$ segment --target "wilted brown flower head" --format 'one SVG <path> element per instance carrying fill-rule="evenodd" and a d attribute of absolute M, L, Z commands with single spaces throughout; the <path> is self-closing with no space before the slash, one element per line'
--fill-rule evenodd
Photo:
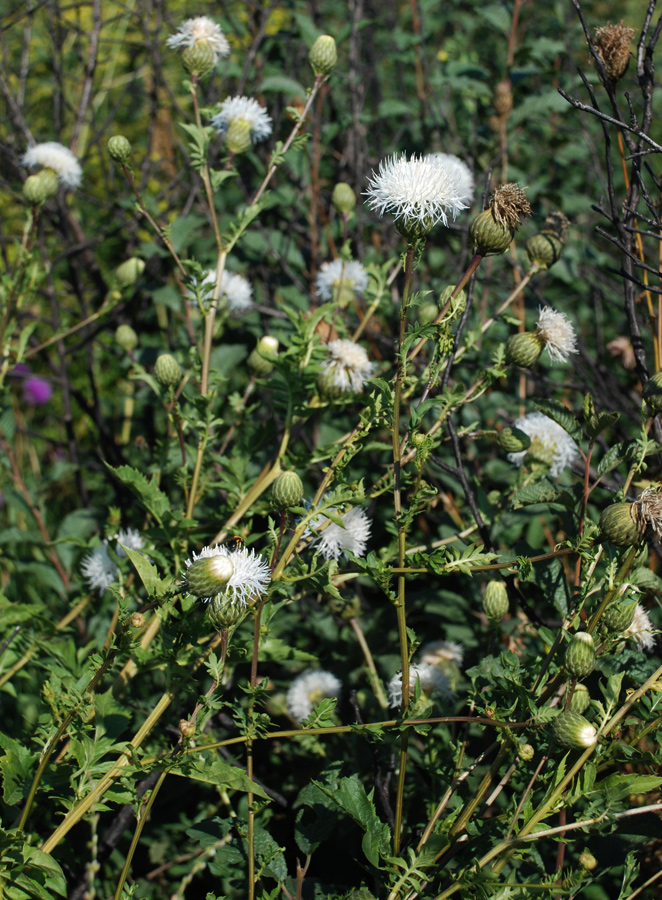
<path fill-rule="evenodd" d="M 629 63 L 631 43 L 635 34 L 635 29 L 623 25 L 622 21 L 617 25 L 608 24 L 596 29 L 594 39 L 596 51 L 604 63 L 608 78 L 614 83 L 624 76 Z"/>
<path fill-rule="evenodd" d="M 525 216 L 531 213 L 531 207 L 522 188 L 517 183 L 508 183 L 497 187 L 490 201 L 490 206 L 494 220 L 500 225 L 513 231 L 517 229 Z"/>
<path fill-rule="evenodd" d="M 499 116 L 505 116 L 512 110 L 513 104 L 512 90 L 510 81 L 508 80 L 496 83 L 494 97 L 494 106 L 495 110 Z"/>
<path fill-rule="evenodd" d="M 662 491 L 652 488 L 647 488 L 642 493 L 638 499 L 634 502 L 632 512 L 635 522 L 639 523 L 646 526 L 650 526 L 658 541 L 662 540 Z"/>
<path fill-rule="evenodd" d="M 565 231 L 570 225 L 570 221 L 562 212 L 557 210 L 552 212 L 546 217 L 542 233 L 552 233 L 562 240 Z"/>

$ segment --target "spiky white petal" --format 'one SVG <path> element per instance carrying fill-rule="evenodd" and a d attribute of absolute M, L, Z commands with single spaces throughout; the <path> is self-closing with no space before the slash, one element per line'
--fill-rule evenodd
<path fill-rule="evenodd" d="M 573 326 L 564 313 L 559 312 L 547 307 L 541 307 L 538 321 L 536 325 L 537 334 L 542 338 L 552 361 L 567 362 L 568 354 L 577 353 L 576 338 Z"/>
<path fill-rule="evenodd" d="M 243 607 L 256 601 L 265 593 L 271 580 L 271 571 L 267 562 L 253 550 L 242 547 L 231 552 L 223 545 L 211 547 L 204 547 L 199 554 L 193 551 L 192 558 L 185 561 L 187 570 L 196 561 L 200 559 L 220 557 L 229 559 L 233 567 L 233 574 L 216 596 L 222 595 L 233 602 L 238 601 Z M 186 586 L 186 572 L 182 576 L 182 584 Z M 212 597 L 199 598 L 207 603 Z"/>
<path fill-rule="evenodd" d="M 650 651 L 655 647 L 654 627 L 647 613 L 641 605 L 637 602 L 633 621 L 625 633 L 630 635 L 640 648 L 644 650 Z"/>
<path fill-rule="evenodd" d="M 473 175 L 467 164 L 455 155 L 439 152 L 426 155 L 426 159 L 447 167 L 448 171 L 454 173 L 457 177 L 457 190 L 461 200 L 466 206 L 470 205 L 473 198 L 474 188 L 474 180 Z"/>
<path fill-rule="evenodd" d="M 108 555 L 106 541 L 103 545 L 94 549 L 84 559 L 81 566 L 81 570 L 90 590 L 97 590 L 101 596 L 115 580 L 118 573 L 118 568 Z"/>
<path fill-rule="evenodd" d="M 455 696 L 450 687 L 450 683 L 446 675 L 438 667 L 428 664 L 411 665 L 409 671 L 410 696 L 415 688 L 417 679 L 419 680 L 422 693 L 431 697 L 436 695 L 444 699 L 451 699 Z M 391 707 L 399 707 L 402 703 L 402 672 L 398 672 L 391 680 L 388 685 L 389 697 L 389 703 Z"/>
<path fill-rule="evenodd" d="M 198 40 L 203 40 L 208 43 L 214 55 L 214 66 L 222 58 L 227 57 L 230 51 L 230 46 L 220 26 L 205 16 L 187 19 L 183 22 L 176 33 L 167 39 L 166 45 L 171 48 L 192 48 Z"/>
<path fill-rule="evenodd" d="M 125 557 L 126 553 L 119 544 L 122 544 L 132 550 L 141 550 L 144 545 L 144 539 L 138 530 L 131 528 L 125 529 L 120 529 L 114 538 L 118 541 L 117 554 L 121 557 Z"/>
<path fill-rule="evenodd" d="M 293 681 L 288 690 L 286 700 L 288 712 L 292 718 L 299 722 L 309 717 L 313 710 L 314 705 L 326 698 L 337 698 L 340 694 L 342 686 L 341 681 L 328 671 L 319 671 L 309 671 L 300 675 Z"/>
<path fill-rule="evenodd" d="M 328 343 L 327 348 L 329 355 L 323 364 L 323 374 L 329 373 L 334 386 L 344 393 L 361 391 L 372 373 L 373 365 L 369 360 L 365 349 L 351 340 L 343 339 L 336 339 Z"/>
<path fill-rule="evenodd" d="M 342 289 L 348 289 L 360 296 L 366 289 L 368 282 L 368 274 L 360 263 L 356 261 L 346 261 L 339 258 L 330 262 L 323 262 L 316 278 L 316 287 L 319 298 L 324 301 L 330 301 L 338 296 Z"/>
<path fill-rule="evenodd" d="M 428 665 L 437 666 L 445 662 L 451 662 L 460 667 L 462 666 L 464 649 L 460 644 L 448 641 L 437 641 L 427 643 L 420 648 L 418 658 L 418 662 L 423 665 Z"/>
<path fill-rule="evenodd" d="M 408 160 L 406 155 L 399 156 L 395 155 L 381 162 L 378 173 L 373 173 L 369 182 L 369 189 L 365 193 L 368 205 L 382 215 L 388 213 L 397 221 L 402 220 L 406 223 L 426 222 L 447 224 L 449 214 L 454 218 L 458 212 L 468 206 L 464 201 L 463 179 L 455 166 L 450 167 L 423 157 L 415 156 Z"/>
<path fill-rule="evenodd" d="M 550 418 L 539 412 L 534 412 L 516 420 L 514 426 L 525 432 L 531 438 L 531 446 L 526 450 L 508 454 L 508 459 L 516 466 L 521 466 L 528 455 L 534 455 L 539 458 L 543 457 L 550 465 L 550 475 L 555 476 L 559 475 L 566 467 L 571 465 L 580 456 L 575 443 L 568 433 L 559 425 Z"/>
<path fill-rule="evenodd" d="M 225 100 L 221 103 L 219 112 L 210 119 L 211 125 L 223 135 L 228 129 L 233 121 L 240 120 L 247 122 L 250 127 L 250 136 L 253 143 L 263 140 L 272 133 L 272 120 L 266 111 L 256 100 L 243 96 L 236 96 Z"/>
<path fill-rule="evenodd" d="M 75 155 L 67 148 L 56 142 L 43 142 L 28 149 L 22 158 L 22 164 L 27 167 L 41 166 L 52 169 L 56 174 L 61 184 L 69 188 L 75 188 L 80 186 L 82 178 L 82 169 Z"/>
<path fill-rule="evenodd" d="M 233 316 L 239 316 L 251 309 L 253 288 L 250 282 L 241 275 L 224 270 L 221 280 L 219 299 L 220 307 L 226 307 Z M 212 268 L 202 280 L 202 284 L 214 284 L 216 279 L 216 271 Z"/>
<path fill-rule="evenodd" d="M 325 522 L 329 523 L 310 544 L 318 547 L 321 554 L 327 559 L 338 559 L 342 553 L 348 551 L 359 557 L 364 556 L 371 529 L 371 521 L 365 512 L 358 507 L 354 507 L 346 513 L 342 514 L 335 508 L 329 511 L 342 517 L 343 527 L 331 521 L 323 514 L 314 517 L 304 535 L 309 536 L 315 531 L 322 528 Z"/>

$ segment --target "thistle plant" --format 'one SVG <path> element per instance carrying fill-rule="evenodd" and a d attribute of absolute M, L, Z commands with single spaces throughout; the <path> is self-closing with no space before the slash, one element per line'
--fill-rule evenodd
<path fill-rule="evenodd" d="M 658 33 L 651 4 L 640 23 L 605 23 L 599 5 L 573 2 L 576 18 L 561 29 L 553 11 L 524 4 L 476 17 L 458 4 L 390 9 L 382 23 L 354 4 L 214 8 L 121 11 L 101 0 L 88 24 L 85 9 L 55 3 L 9 23 L 2 89 L 13 125 L 6 142 L 0 328 L 2 577 L 0 643 L 2 818 L 0 892 L 8 897 L 179 897 L 414 900 L 419 897 L 656 897 L 660 886 L 655 826 L 660 811 L 662 452 L 662 321 L 654 64 Z"/>

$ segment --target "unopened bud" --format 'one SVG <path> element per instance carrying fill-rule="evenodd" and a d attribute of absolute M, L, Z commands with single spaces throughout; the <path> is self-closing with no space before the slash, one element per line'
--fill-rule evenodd
<path fill-rule="evenodd" d="M 316 76 L 323 75 L 327 75 L 335 68 L 337 61 L 337 52 L 335 39 L 329 35 L 321 35 L 316 40 L 310 50 L 309 55 L 309 62 Z"/>
<path fill-rule="evenodd" d="M 584 851 L 579 855 L 578 861 L 581 867 L 588 871 L 592 871 L 597 867 L 598 863 L 597 859 L 588 851 Z"/>
<path fill-rule="evenodd" d="M 569 709 L 558 714 L 552 722 L 551 727 L 554 737 L 561 746 L 579 749 L 584 749 L 594 746 L 597 741 L 597 732 L 594 726 L 580 714 L 576 713 Z"/>
<path fill-rule="evenodd" d="M 145 261 L 137 257 L 131 257 L 116 268 L 114 273 L 117 284 L 121 288 L 130 287 L 136 283 L 144 271 L 145 267 Z"/>
<path fill-rule="evenodd" d="M 514 237 L 514 230 L 496 221 L 493 216 L 492 211 L 488 209 L 475 216 L 469 226 L 469 234 L 480 256 L 496 255 L 504 253 L 509 247 Z"/>
<path fill-rule="evenodd" d="M 510 336 L 506 344 L 506 362 L 510 365 L 516 365 L 523 368 L 532 368 L 537 362 L 541 355 L 545 345 L 544 340 L 539 336 L 537 332 L 522 332 Z"/>
<path fill-rule="evenodd" d="M 483 610 L 490 624 L 495 625 L 499 623 L 509 611 L 509 604 L 506 585 L 503 581 L 494 579 L 488 582 L 485 591 L 482 602 Z"/>
<path fill-rule="evenodd" d="M 210 599 L 223 590 L 234 573 L 234 566 L 228 555 L 217 555 L 215 556 L 199 558 L 191 563 L 184 574 L 185 589 L 194 596 L 199 598 Z"/>
<path fill-rule="evenodd" d="M 578 632 L 572 636 L 567 648 L 565 656 L 565 667 L 569 674 L 574 678 L 584 678 L 594 670 L 596 657 L 594 641 L 591 635 L 587 632 Z"/>
<path fill-rule="evenodd" d="M 196 731 L 196 727 L 194 723 L 184 719 L 179 721 L 179 729 L 180 733 L 184 738 L 189 739 L 195 735 Z"/>
<path fill-rule="evenodd" d="M 332 203 L 335 209 L 339 214 L 346 215 L 350 213 L 355 207 L 357 200 L 356 194 L 350 185 L 341 181 L 335 185 L 332 194 Z"/>
<path fill-rule="evenodd" d="M 165 387 L 175 387 L 180 383 L 182 376 L 182 370 L 176 359 L 169 353 L 159 355 L 154 367 L 154 374 L 158 382 Z"/>
<path fill-rule="evenodd" d="M 28 176 L 23 186 L 23 195 L 28 202 L 33 205 L 38 205 L 53 197 L 57 194 L 59 184 L 57 175 L 51 168 L 45 168 L 35 174 Z"/>
<path fill-rule="evenodd" d="M 127 324 L 123 324 L 118 326 L 115 332 L 115 340 L 119 347 L 127 353 L 129 353 L 135 349 L 139 342 L 138 336 L 133 328 Z"/>
<path fill-rule="evenodd" d="M 130 157 L 132 152 L 132 146 L 128 139 L 122 135 L 113 135 L 108 141 L 107 146 L 110 157 L 116 162 L 122 164 L 126 164 Z"/>
<path fill-rule="evenodd" d="M 213 49 L 207 40 L 203 39 L 198 39 L 191 47 L 186 47 L 182 53 L 182 62 L 185 69 L 190 75 L 194 75 L 200 78 L 208 74 L 214 69 L 216 60 L 216 55 Z"/>
<path fill-rule="evenodd" d="M 274 367 L 274 362 L 278 356 L 278 352 L 279 342 L 275 337 L 266 335 L 259 340 L 257 346 L 251 353 L 248 358 L 248 364 L 253 371 L 258 375 L 265 376 L 271 373 Z"/>
<path fill-rule="evenodd" d="M 145 624 L 145 618 L 144 614 L 136 612 L 132 614 L 130 621 L 131 626 L 134 628 L 142 628 Z"/>
<path fill-rule="evenodd" d="M 304 494 L 304 488 L 298 473 L 291 471 L 281 473 L 272 484 L 272 499 L 274 507 L 283 512 L 291 507 L 297 507 L 301 506 Z"/>
<path fill-rule="evenodd" d="M 619 502 L 607 507 L 601 514 L 599 524 L 602 535 L 610 542 L 620 547 L 632 547 L 641 540 L 644 530 L 640 522 L 636 521 L 633 515 L 633 504 L 628 502 Z"/>
<path fill-rule="evenodd" d="M 527 743 L 518 747 L 518 754 L 519 758 L 523 761 L 530 761 L 533 757 L 535 753 L 534 747 L 531 744 Z"/>

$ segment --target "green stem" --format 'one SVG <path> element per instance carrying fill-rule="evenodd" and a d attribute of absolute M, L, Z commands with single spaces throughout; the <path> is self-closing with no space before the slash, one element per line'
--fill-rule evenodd
<path fill-rule="evenodd" d="M 384 691 L 369 647 L 359 621 L 355 618 L 350 618 L 349 623 L 354 631 L 364 656 L 368 669 L 370 682 L 375 696 L 379 704 L 382 709 L 388 709 L 388 701 Z"/>
<path fill-rule="evenodd" d="M 136 850 L 144 827 L 149 817 L 150 812 L 159 791 L 163 784 L 168 773 L 162 772 L 147 801 L 142 804 L 142 815 L 139 816 L 135 831 L 121 872 L 119 878 L 114 898 L 114 900 L 121 900 L 123 889 L 135 851 Z"/>

